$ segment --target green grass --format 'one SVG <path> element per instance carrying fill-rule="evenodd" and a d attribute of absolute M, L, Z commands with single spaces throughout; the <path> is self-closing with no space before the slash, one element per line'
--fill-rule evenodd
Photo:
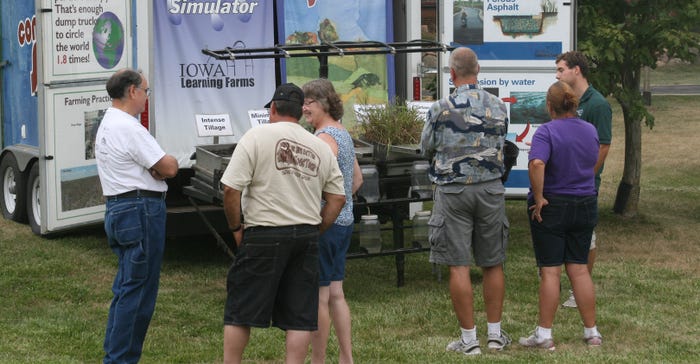
<path fill-rule="evenodd" d="M 661 64 L 655 69 L 649 71 L 650 83 L 651 86 L 664 85 L 700 85 L 700 62 L 690 63 L 682 63 L 678 64 L 674 61 L 668 64 Z"/>
<path fill-rule="evenodd" d="M 700 244 L 696 235 L 700 228 L 700 168 L 696 144 L 700 124 L 695 97 L 655 97 L 651 105 L 658 122 L 653 130 L 643 129 L 643 165 L 640 209 L 638 217 L 625 219 L 610 212 L 621 175 L 624 149 L 621 111 L 614 106 L 614 140 L 605 171 L 600 199 L 599 250 L 594 276 L 597 291 L 598 324 L 605 341 L 603 347 L 593 350 L 583 346 L 581 321 L 576 310 L 559 309 L 553 328 L 558 350 L 552 354 L 513 346 L 501 353 L 488 353 L 472 359 L 443 351 L 447 343 L 458 336 L 458 326 L 449 299 L 446 268 L 440 266 L 435 273 L 425 253 L 406 255 L 405 286 L 397 289 L 394 257 L 348 260 L 345 292 L 353 314 L 354 355 L 357 363 L 455 363 L 472 362 L 633 363 L 696 362 L 700 356 L 700 317 L 697 313 L 700 296 Z M 0 363 L 97 363 L 102 358 L 102 342 L 116 262 L 99 227 L 48 240 L 32 236 L 29 227 L 0 219 Z M 222 323 L 226 272 L 230 261 L 209 236 L 167 243 L 159 299 L 144 350 L 143 363 L 220 363 L 222 359 Z M 523 201 L 508 201 L 511 234 L 506 267 L 507 285 L 503 327 L 515 339 L 528 334 L 536 325 L 538 282 Z M 255 329 L 244 357 L 251 363 L 283 363 L 283 333 L 276 329 Z M 476 319 L 480 338 L 486 331 L 480 271 L 474 269 Z M 328 354 L 332 363 L 337 359 L 337 344 L 332 336 Z M 562 279 L 564 288 L 568 288 L 568 280 Z"/>

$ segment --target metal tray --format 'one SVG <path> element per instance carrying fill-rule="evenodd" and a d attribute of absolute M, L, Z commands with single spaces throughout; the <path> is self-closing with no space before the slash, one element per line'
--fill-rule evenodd
<path fill-rule="evenodd" d="M 405 162 L 422 159 L 420 146 L 417 144 L 395 145 L 374 144 L 373 157 L 378 161 L 396 162 L 401 161 Z"/>
<path fill-rule="evenodd" d="M 235 148 L 236 144 L 215 144 L 213 145 L 204 145 L 196 146 L 196 166 L 200 169 L 208 172 L 208 174 L 215 175 L 217 171 L 224 171 L 230 162 L 230 158 Z"/>

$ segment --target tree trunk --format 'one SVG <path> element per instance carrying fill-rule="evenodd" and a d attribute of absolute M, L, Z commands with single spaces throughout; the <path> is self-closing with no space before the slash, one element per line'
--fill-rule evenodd
<path fill-rule="evenodd" d="M 629 105 L 625 103 L 621 103 L 624 118 L 625 128 L 625 158 L 623 174 L 618 188 L 614 206 L 614 212 L 628 218 L 637 214 L 640 195 L 641 163 L 641 149 L 642 145 L 641 136 L 641 120 L 634 120 L 629 111 Z"/>

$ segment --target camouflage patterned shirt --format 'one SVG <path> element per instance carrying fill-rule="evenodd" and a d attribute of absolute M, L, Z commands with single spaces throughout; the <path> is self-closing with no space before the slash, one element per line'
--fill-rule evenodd
<path fill-rule="evenodd" d="M 475 184 L 501 178 L 504 170 L 503 155 L 503 148 L 508 122 L 506 106 L 499 98 L 482 89 L 477 84 L 461 85 L 447 98 L 434 103 L 427 114 L 427 121 L 421 135 L 421 148 L 423 156 L 431 160 L 429 175 L 432 182 L 441 185 L 452 183 Z"/>

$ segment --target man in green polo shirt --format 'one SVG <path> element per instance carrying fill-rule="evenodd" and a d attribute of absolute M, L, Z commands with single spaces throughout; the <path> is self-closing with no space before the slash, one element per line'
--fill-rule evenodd
<path fill-rule="evenodd" d="M 598 159 L 595 168 L 595 189 L 600 192 L 601 176 L 612 139 L 612 113 L 610 105 L 604 96 L 588 83 L 587 77 L 589 73 L 588 59 L 579 51 L 570 51 L 559 55 L 556 59 L 556 78 L 570 85 L 581 100 L 577 112 L 580 118 L 589 122 L 596 127 L 600 143 Z M 588 269 L 591 274 L 596 256 L 596 235 L 594 231 L 588 259 Z M 562 306 L 573 308 L 577 307 L 572 291 L 569 298 Z"/>

